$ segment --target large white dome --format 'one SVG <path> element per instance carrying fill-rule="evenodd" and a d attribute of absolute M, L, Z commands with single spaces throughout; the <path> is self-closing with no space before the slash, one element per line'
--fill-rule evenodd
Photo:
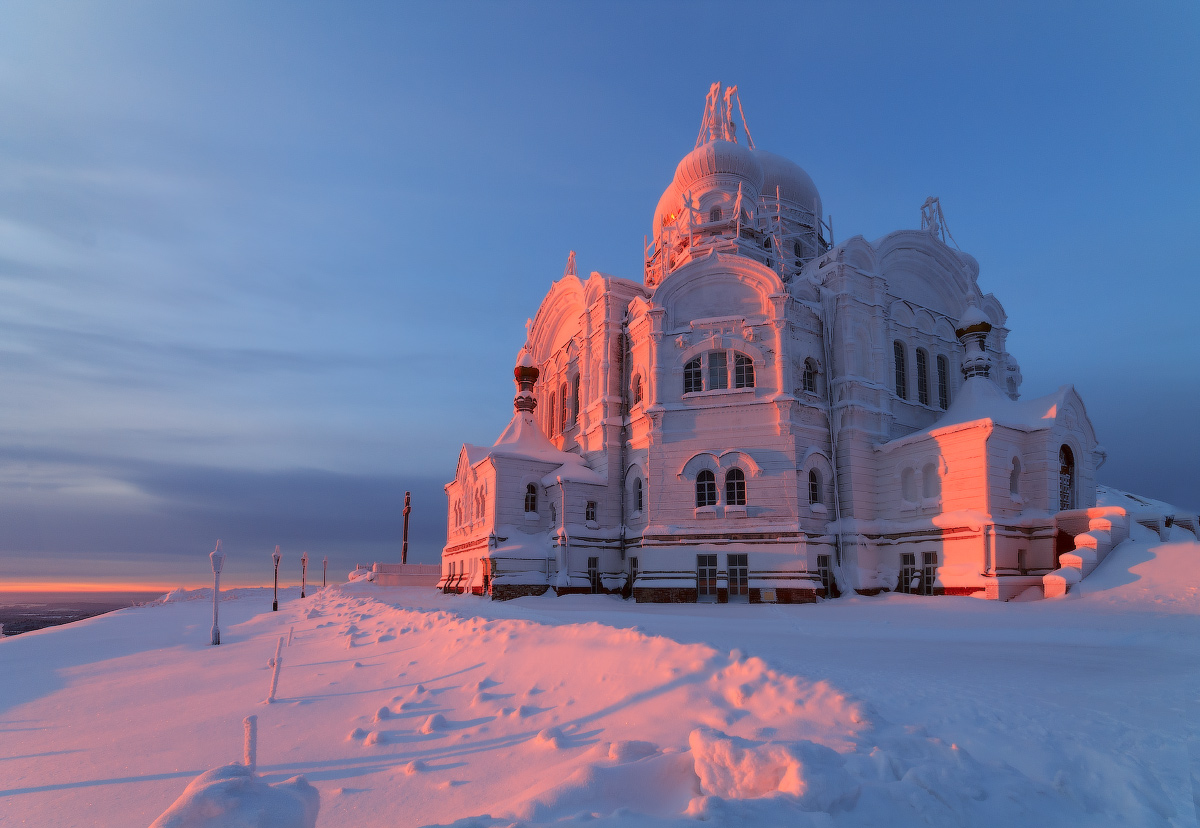
<path fill-rule="evenodd" d="M 800 166 L 783 157 L 763 150 L 756 149 L 752 151 L 764 172 L 761 194 L 768 199 L 774 199 L 777 186 L 780 199 L 797 205 L 807 211 L 813 211 L 818 217 L 822 215 L 820 196 L 812 179 Z"/>

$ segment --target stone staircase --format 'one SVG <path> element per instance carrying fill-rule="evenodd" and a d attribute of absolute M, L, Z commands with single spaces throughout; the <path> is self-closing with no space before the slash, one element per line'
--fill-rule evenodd
<path fill-rule="evenodd" d="M 1185 513 L 1165 515 L 1150 511 L 1132 513 L 1121 507 L 1109 506 L 1062 512 L 1056 516 L 1056 529 L 1074 535 L 1075 549 L 1059 556 L 1059 568 L 1041 577 L 1045 598 L 1059 597 L 1068 593 L 1072 587 L 1092 572 L 1114 548 L 1129 537 L 1131 526 L 1137 524 L 1156 533 L 1162 543 L 1168 541 L 1172 526 L 1178 525 L 1197 537 L 1198 515 Z"/>

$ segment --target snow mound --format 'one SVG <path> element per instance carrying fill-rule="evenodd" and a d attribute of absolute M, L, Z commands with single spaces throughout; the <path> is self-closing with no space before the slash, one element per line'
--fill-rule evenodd
<path fill-rule="evenodd" d="M 273 785 L 264 782 L 245 766 L 233 764 L 207 771 L 194 779 L 175 802 L 149 828 L 315 828 L 320 804 L 319 792 L 301 775 Z"/>

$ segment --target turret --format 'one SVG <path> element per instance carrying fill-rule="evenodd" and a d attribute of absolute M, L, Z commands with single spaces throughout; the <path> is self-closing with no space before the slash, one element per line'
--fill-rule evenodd
<path fill-rule="evenodd" d="M 981 310 L 976 305 L 970 305 L 960 320 L 955 332 L 957 337 L 964 346 L 964 355 L 961 369 L 965 380 L 974 377 L 989 378 L 992 361 L 986 350 L 986 337 L 993 327 Z"/>
<path fill-rule="evenodd" d="M 525 412 L 532 413 L 536 407 L 537 401 L 532 391 L 534 385 L 540 374 L 539 369 L 534 365 L 531 353 L 528 348 L 523 348 L 514 370 L 514 378 L 517 385 L 517 393 L 514 399 L 514 407 L 517 412 Z"/>

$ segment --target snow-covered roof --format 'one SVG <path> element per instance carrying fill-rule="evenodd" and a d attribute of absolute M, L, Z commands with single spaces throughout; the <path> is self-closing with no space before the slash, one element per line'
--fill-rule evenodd
<path fill-rule="evenodd" d="M 581 456 L 556 448 L 538 426 L 531 413 L 517 411 L 508 425 L 491 447 L 464 444 L 470 465 L 474 465 L 488 457 L 499 457 L 520 459 L 552 464 L 556 467 L 541 479 L 544 486 L 553 485 L 559 476 L 565 481 L 588 483 L 604 485 L 608 480 L 588 467 Z"/>
<path fill-rule="evenodd" d="M 879 447 L 885 451 L 923 439 L 947 428 L 968 423 L 989 421 L 995 424 L 1024 431 L 1037 431 L 1051 428 L 1055 423 L 1059 412 L 1069 396 L 1075 394 L 1071 385 L 1065 385 L 1048 395 L 1028 400 L 1013 400 L 990 379 L 985 377 L 973 377 L 966 380 L 945 414 L 929 427 L 889 442 Z"/>

